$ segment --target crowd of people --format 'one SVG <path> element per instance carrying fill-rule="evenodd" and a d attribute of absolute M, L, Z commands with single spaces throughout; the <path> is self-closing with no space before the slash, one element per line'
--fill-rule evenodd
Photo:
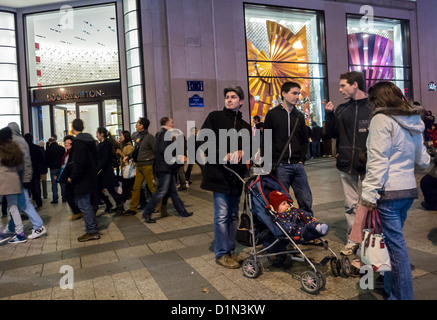
<path fill-rule="evenodd" d="M 194 212 L 188 212 L 178 193 L 189 186 L 193 161 L 198 164 L 202 173 L 201 188 L 213 192 L 214 226 L 214 251 L 217 264 L 227 268 L 239 268 L 243 259 L 236 251 L 236 236 L 243 183 L 233 172 L 244 178 L 248 171 L 242 139 L 223 147 L 216 138 L 214 156 L 217 162 L 198 163 L 199 157 L 189 153 L 188 145 L 195 145 L 194 150 L 202 149 L 196 140 L 197 128 L 193 128 L 188 141 L 170 117 L 162 117 L 156 136 L 148 132 L 150 121 L 146 118 L 139 118 L 136 124 L 136 132 L 122 131 L 117 142 L 104 127 L 97 128 L 96 139 L 85 131 L 82 119 L 72 121 L 72 134 L 65 137 L 63 147 L 57 143 L 56 137 L 50 138 L 44 151 L 44 144 L 34 145 L 31 133 L 21 137 L 18 125 L 14 122 L 0 130 L 0 172 L 4 178 L 0 182 L 0 197 L 11 214 L 9 225 L 1 234 L 0 242 L 26 242 L 20 210 L 27 214 L 34 227 L 30 239 L 46 234 L 46 230 L 30 199 L 30 194 L 38 209 L 42 206 L 41 193 L 47 199 L 47 173 L 50 172 L 53 199 L 51 205 L 59 202 L 58 183 L 61 191 L 61 200 L 70 206 L 73 220 L 83 217 L 86 232 L 78 242 L 100 239 L 96 216 L 99 204 L 106 205 L 105 211 L 120 216 L 135 215 L 140 207 L 145 223 L 156 223 L 151 214 L 160 212 L 162 217 L 168 216 L 167 201 L 171 199 L 178 216 L 182 218 L 190 217 Z M 260 130 L 262 138 L 264 130 L 271 130 L 273 142 L 264 146 L 261 142 L 260 157 L 271 152 L 273 172 L 286 190 L 292 189 L 300 210 L 304 213 L 305 220 L 312 221 L 314 229 L 325 236 L 328 227 L 314 219 L 313 197 L 304 165 L 307 160 L 312 140 L 312 157 L 331 156 L 335 153 L 340 185 L 344 197 L 347 234 L 352 230 L 358 205 L 378 210 L 393 270 L 384 274 L 384 288 L 391 299 L 413 299 L 410 264 L 402 229 L 410 207 L 419 194 L 415 178 L 415 166 L 426 170 L 437 145 L 437 132 L 432 113 L 423 109 L 418 103 L 410 104 L 394 84 L 382 81 L 375 84 L 365 93 L 363 73 L 348 72 L 340 75 L 339 90 L 346 102 L 337 106 L 330 102 L 325 103 L 325 121 L 321 127 L 314 122 L 311 130 L 307 125 L 303 114 L 297 107 L 302 86 L 295 82 L 285 82 L 281 88 L 282 104 L 269 110 L 262 122 L 259 116 L 255 117 L 253 129 L 243 118 L 240 110 L 246 98 L 241 87 L 224 88 L 224 108 L 208 114 L 201 128 L 211 130 L 218 138 L 222 130 L 234 129 L 238 132 Z M 427 210 L 437 210 L 437 181 L 435 164 L 433 169 L 421 179 L 420 185 L 425 198 L 421 205 Z M 271 208 L 281 209 L 295 222 L 296 218 L 282 194 L 275 195 Z M 348 239 L 340 254 L 351 255 L 357 251 L 359 244 Z M 182 147 L 173 149 L 170 162 L 166 151 L 173 142 Z M 202 155 L 209 158 L 212 148 L 207 148 Z M 227 170 L 222 164 L 223 160 L 232 171 Z M 189 158 L 189 164 L 186 172 L 184 166 Z M 129 200 L 129 207 L 125 211 L 125 203 Z M 332 140 L 337 141 L 334 149 Z"/>

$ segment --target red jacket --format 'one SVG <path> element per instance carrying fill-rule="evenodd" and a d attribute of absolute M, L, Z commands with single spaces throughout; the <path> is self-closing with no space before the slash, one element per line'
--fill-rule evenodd
<path fill-rule="evenodd" d="M 428 129 L 427 129 L 431 139 L 432 139 L 433 143 L 433 147 L 436 148 L 437 148 L 437 128 L 436 130 Z"/>

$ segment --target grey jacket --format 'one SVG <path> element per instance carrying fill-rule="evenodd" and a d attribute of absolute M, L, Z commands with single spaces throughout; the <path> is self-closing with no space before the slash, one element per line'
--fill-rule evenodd
<path fill-rule="evenodd" d="M 154 136 L 146 131 L 140 132 L 137 136 L 135 140 L 135 147 L 134 151 L 129 154 L 129 158 L 132 158 L 132 156 L 137 150 L 138 152 L 136 166 L 140 167 L 141 166 L 152 166 L 155 158 L 155 145 L 156 141 Z"/>
<path fill-rule="evenodd" d="M 421 120 L 420 112 L 409 114 L 394 114 L 388 111 L 380 111 L 371 120 L 367 142 L 367 159 L 366 177 L 362 184 L 362 200 L 375 205 L 379 199 L 417 198 L 417 188 L 415 176 L 415 167 L 422 169 L 426 169 L 430 163 L 430 158 L 423 143 L 423 135 L 424 125 Z"/>
<path fill-rule="evenodd" d="M 23 178 L 23 183 L 29 183 L 32 179 L 33 170 L 31 161 L 30 154 L 29 146 L 22 136 L 20 134 L 20 130 L 19 126 L 16 122 L 12 122 L 7 125 L 12 131 L 13 135 L 12 136 L 12 140 L 18 144 L 23 154 L 23 164 L 17 167 L 18 174 Z"/>

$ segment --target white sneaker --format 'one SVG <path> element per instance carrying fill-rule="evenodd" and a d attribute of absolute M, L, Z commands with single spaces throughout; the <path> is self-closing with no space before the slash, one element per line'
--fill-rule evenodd
<path fill-rule="evenodd" d="M 28 235 L 28 239 L 35 239 L 41 236 L 42 235 L 47 233 L 46 227 L 42 226 L 41 227 L 35 230 L 32 230 L 32 233 L 29 237 Z"/>

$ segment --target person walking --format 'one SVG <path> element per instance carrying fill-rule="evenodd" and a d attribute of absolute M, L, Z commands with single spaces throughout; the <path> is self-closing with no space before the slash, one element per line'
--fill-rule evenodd
<path fill-rule="evenodd" d="M 326 131 L 329 136 L 336 139 L 338 144 L 336 166 L 339 171 L 340 185 L 343 192 L 345 205 L 345 215 L 347 223 L 347 234 L 348 240 L 341 252 L 344 255 L 353 255 L 358 248 L 359 244 L 354 242 L 349 239 L 349 235 L 354 223 L 356 212 L 360 197 L 359 192 L 359 182 L 364 180 L 366 170 L 365 165 L 360 164 L 359 158 L 360 152 L 365 149 L 366 142 L 372 110 L 368 102 L 364 89 L 364 75 L 360 72 L 352 71 L 340 75 L 339 91 L 347 102 L 336 107 L 332 102 L 325 103 L 325 111 Z"/>
<path fill-rule="evenodd" d="M 146 118 L 142 117 L 137 121 L 136 126 L 137 135 L 135 141 L 135 147 L 133 151 L 122 159 L 126 163 L 132 159 L 136 164 L 136 174 L 134 184 L 132 190 L 132 195 L 130 205 L 128 210 L 124 212 L 124 215 L 136 215 L 140 199 L 143 182 L 145 181 L 149 190 L 153 194 L 156 190 L 153 171 L 153 163 L 155 159 L 155 150 L 156 140 L 154 136 L 148 132 L 150 121 Z"/>
<path fill-rule="evenodd" d="M 120 138 L 121 142 L 120 145 L 120 149 L 115 150 L 120 157 L 122 160 L 135 149 L 132 144 L 132 140 L 130 132 L 126 130 L 121 132 Z M 122 177 L 122 201 L 124 202 L 131 199 L 132 189 L 135 180 L 135 176 L 128 178 Z M 123 160 L 121 162 L 121 171 L 123 174 L 123 169 L 125 168 L 126 164 Z M 131 165 L 135 166 L 135 163 L 131 160 Z"/>
<path fill-rule="evenodd" d="M 95 212 L 91 203 L 91 196 L 97 193 L 97 185 L 98 181 L 97 170 L 97 150 L 96 143 L 93 137 L 88 133 L 83 133 L 84 127 L 82 119 L 74 119 L 72 123 L 73 130 L 72 131 L 75 136 L 72 146 L 72 167 L 70 176 L 66 180 L 73 185 L 76 204 L 82 213 L 85 223 L 85 227 L 86 233 L 78 238 L 79 243 L 87 241 L 100 239 Z"/>
<path fill-rule="evenodd" d="M 250 124 L 243 120 L 240 110 L 244 103 L 244 93 L 241 87 L 236 87 L 228 87 L 224 89 L 224 95 L 225 105 L 222 111 L 213 111 L 209 113 L 202 126 L 201 130 L 205 129 L 209 129 L 214 132 L 216 139 L 216 162 L 207 161 L 205 166 L 201 184 L 201 188 L 213 192 L 214 214 L 214 252 L 217 264 L 226 268 L 239 268 L 242 261 L 241 257 L 235 253 L 236 243 L 236 235 L 239 218 L 239 207 L 243 184 L 238 178 L 224 167 L 225 165 L 244 178 L 247 167 L 242 161 L 244 155 L 243 150 L 242 140 L 238 138 L 237 150 L 232 149 L 228 138 L 228 143 L 225 150 L 221 150 L 227 156 L 223 159 L 218 159 L 220 154 L 220 144 L 219 142 L 220 130 L 226 130 L 235 129 L 237 132 L 246 133 L 250 138 L 251 134 L 251 128 Z M 203 151 L 202 146 L 198 147 Z M 205 152 L 209 152 L 206 148 Z"/>
<path fill-rule="evenodd" d="M 262 150 L 262 152 L 272 152 L 272 161 L 275 166 L 286 145 L 285 153 L 279 165 L 276 169 L 278 179 L 288 191 L 291 185 L 300 209 L 313 215 L 312 204 L 312 194 L 304 167 L 307 156 L 309 141 L 308 129 L 306 125 L 304 115 L 297 109 L 296 104 L 298 104 L 301 87 L 298 83 L 292 82 L 285 82 L 281 88 L 281 93 L 283 104 L 268 111 L 264 123 L 264 130 L 272 130 L 272 136 L 273 142 L 269 150 Z M 292 136 L 290 145 L 286 146 L 291 134 Z"/>
<path fill-rule="evenodd" d="M 367 142 L 367 159 L 366 176 L 362 184 L 361 202 L 365 207 L 377 209 L 390 258 L 392 270 L 384 273 L 384 288 L 390 300 L 413 300 L 413 288 L 408 250 L 403 233 L 403 227 L 407 217 L 407 213 L 418 193 L 415 175 L 415 165 L 424 170 L 430 165 L 430 157 L 427 153 L 423 138 L 424 124 L 421 119 L 422 109 L 413 107 L 409 104 L 398 87 L 391 82 L 382 81 L 377 83 L 369 89 L 369 101 L 375 109 L 370 124 Z"/>
<path fill-rule="evenodd" d="M 50 171 L 51 186 L 53 198 L 51 204 L 57 204 L 59 199 L 58 192 L 58 185 L 54 176 L 58 176 L 61 168 L 62 162 L 62 157 L 64 156 L 65 150 L 62 146 L 59 145 L 54 137 L 50 137 L 48 141 L 49 145 L 46 150 L 46 164 Z M 61 194 L 63 203 L 66 201 L 64 195 L 62 188 L 61 189 Z"/>
<path fill-rule="evenodd" d="M 62 164 L 61 168 L 60 175 L 56 177 L 57 181 L 61 184 L 61 188 L 63 188 L 65 198 L 69 206 L 73 213 L 71 219 L 73 221 L 81 218 L 82 214 L 75 201 L 74 194 L 74 189 L 70 182 L 68 184 L 68 178 L 70 171 L 71 173 L 72 159 L 71 153 L 74 136 L 70 135 L 64 136 L 64 145 L 65 151 L 64 155 L 62 159 Z"/>
<path fill-rule="evenodd" d="M 107 205 L 105 212 L 110 212 L 112 205 L 108 197 L 103 194 L 103 189 L 106 189 L 116 203 L 116 213 L 121 214 L 124 212 L 123 203 L 121 195 L 116 192 L 116 188 L 118 188 L 118 182 L 114 172 L 112 160 L 113 156 L 112 150 L 113 146 L 108 138 L 110 134 L 107 129 L 103 127 L 99 127 L 96 132 L 96 136 L 99 142 L 97 146 L 97 163 L 98 185 L 98 197 L 96 197 L 97 202 L 101 196 Z"/>
<path fill-rule="evenodd" d="M 15 122 L 12 122 L 7 125 L 12 131 L 12 140 L 19 145 L 20 148 L 23 155 L 23 165 L 18 166 L 17 170 L 24 189 L 23 196 L 24 194 L 24 205 L 20 206 L 29 218 L 33 226 L 32 233 L 27 239 L 35 239 L 47 233 L 47 230 L 44 225 L 43 221 L 35 209 L 35 208 L 31 201 L 29 194 L 30 184 L 32 177 L 32 167 L 29 147 L 27 143 L 20 133 L 19 125 Z M 7 230 L 8 232 L 15 233 L 15 228 L 14 221 L 12 218 L 9 222 Z"/>
<path fill-rule="evenodd" d="M 151 216 L 155 208 L 165 196 L 171 198 L 171 199 L 179 217 L 188 217 L 192 215 L 192 212 L 188 212 L 178 194 L 177 185 L 177 176 L 179 168 L 188 160 L 184 154 L 174 154 L 172 159 L 166 159 L 165 153 L 168 146 L 173 143 L 182 144 L 181 149 L 185 149 L 183 145 L 185 142 L 184 136 L 181 134 L 174 136 L 174 140 L 166 139 L 166 133 L 170 130 L 169 134 L 173 135 L 172 131 L 174 127 L 173 119 L 167 117 L 161 118 L 161 128 L 156 137 L 156 144 L 155 148 L 156 152 L 155 161 L 155 171 L 158 182 L 156 192 L 154 192 L 151 199 L 144 209 L 142 216 L 145 220 L 146 223 L 155 223 L 156 221 Z M 174 163 L 170 163 L 170 160 L 174 160 Z"/>
<path fill-rule="evenodd" d="M 11 214 L 11 218 L 14 222 L 16 235 L 11 240 L 11 237 L 0 231 L 0 243 L 8 241 L 11 243 L 22 243 L 27 241 L 23 228 L 23 224 L 18 206 L 19 202 L 19 196 L 23 197 L 22 195 L 23 191 L 17 168 L 19 166 L 23 164 L 23 154 L 20 148 L 16 143 L 12 141 L 12 130 L 8 127 L 7 127 L 0 130 L 0 201 L 1 203 L 4 196 L 5 196 L 7 203 L 7 209 Z M 0 219 L 0 227 L 3 231 L 3 227 Z"/>

